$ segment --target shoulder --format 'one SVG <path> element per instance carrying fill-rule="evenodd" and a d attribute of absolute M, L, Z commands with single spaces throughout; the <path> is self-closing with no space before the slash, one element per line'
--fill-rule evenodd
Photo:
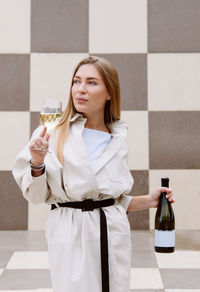
<path fill-rule="evenodd" d="M 108 126 L 110 129 L 112 134 L 115 135 L 125 136 L 126 138 L 127 133 L 127 129 L 128 129 L 126 121 L 119 119 L 120 120 L 116 120 L 113 122 L 108 124 Z"/>

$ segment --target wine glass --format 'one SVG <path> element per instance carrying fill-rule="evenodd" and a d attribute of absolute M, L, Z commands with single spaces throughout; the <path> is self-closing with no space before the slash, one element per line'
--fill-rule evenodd
<path fill-rule="evenodd" d="M 44 103 L 42 109 L 40 113 L 40 122 L 41 124 L 46 126 L 47 127 L 47 131 L 51 129 L 55 128 L 59 121 L 61 116 L 62 110 L 62 103 L 56 99 L 54 98 L 47 98 Z"/>
<path fill-rule="evenodd" d="M 52 129 L 55 128 L 59 121 L 62 113 L 62 103 L 56 99 L 54 98 L 46 98 L 41 111 L 40 114 L 40 124 L 46 126 L 47 128 L 47 132 Z M 35 147 L 34 150 L 40 151 L 44 151 L 51 152 L 42 147 Z"/>

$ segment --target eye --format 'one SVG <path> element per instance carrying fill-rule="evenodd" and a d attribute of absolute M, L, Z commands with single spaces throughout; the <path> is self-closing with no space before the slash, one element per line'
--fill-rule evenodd
<path fill-rule="evenodd" d="M 96 85 L 96 82 L 92 81 L 89 81 L 89 84 L 92 85 Z"/>
<path fill-rule="evenodd" d="M 76 78 L 74 81 L 73 79 L 73 84 L 78 84 L 79 82 L 78 78 L 77 80 Z"/>

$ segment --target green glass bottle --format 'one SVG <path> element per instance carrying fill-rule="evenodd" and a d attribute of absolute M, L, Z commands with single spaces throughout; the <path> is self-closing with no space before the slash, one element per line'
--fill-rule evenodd
<path fill-rule="evenodd" d="M 175 248 L 175 218 L 173 210 L 171 204 L 166 197 L 166 192 L 162 192 L 164 193 L 161 193 L 157 210 L 155 217 L 155 245 L 154 247 L 156 252 L 163 253 L 170 253 L 174 252 Z M 166 178 L 161 178 L 161 186 L 164 187 L 169 187 L 169 178 L 165 177 Z"/>

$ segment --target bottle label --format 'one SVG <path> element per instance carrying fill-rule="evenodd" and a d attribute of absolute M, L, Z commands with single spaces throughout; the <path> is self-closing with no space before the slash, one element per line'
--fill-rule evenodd
<path fill-rule="evenodd" d="M 160 230 L 155 230 L 155 246 L 162 247 L 175 247 L 175 230 L 166 231 Z"/>

